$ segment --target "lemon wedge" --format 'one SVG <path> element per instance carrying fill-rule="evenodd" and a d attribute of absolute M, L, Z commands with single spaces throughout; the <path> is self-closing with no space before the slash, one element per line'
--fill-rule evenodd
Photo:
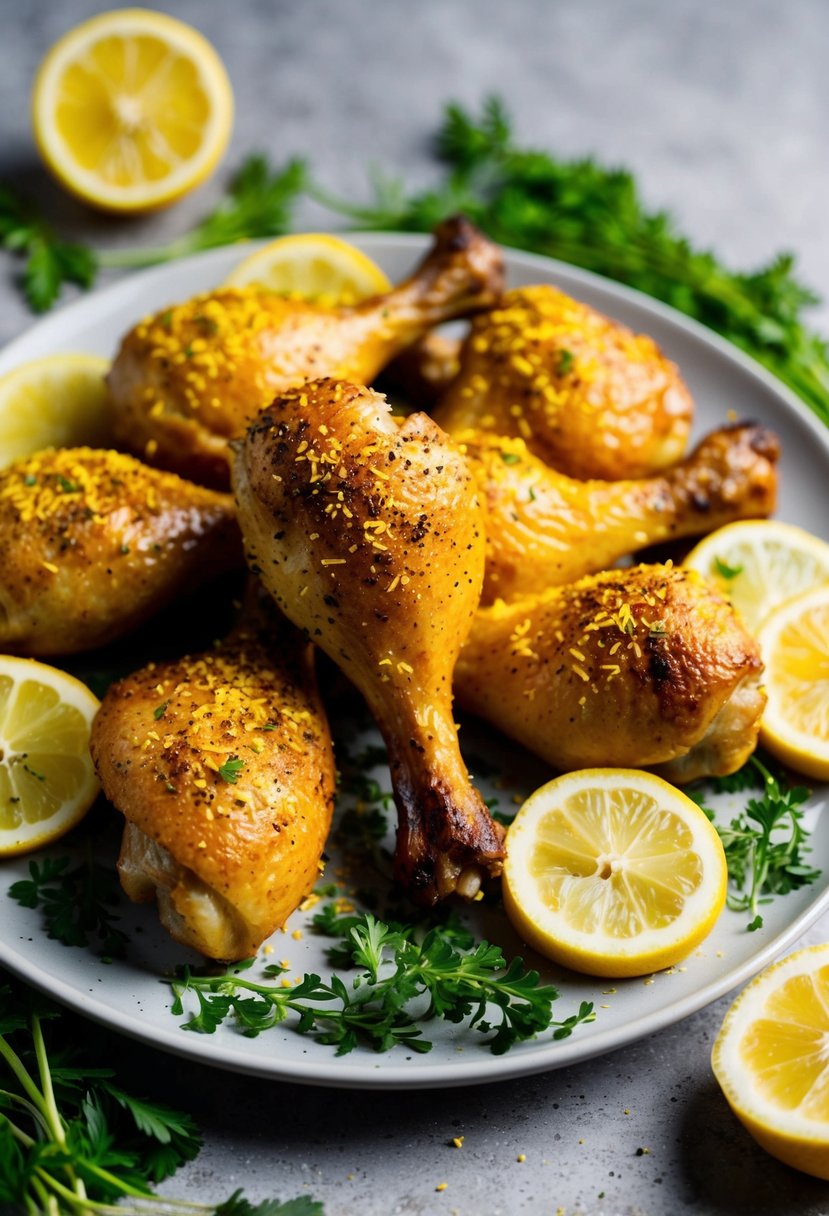
<path fill-rule="evenodd" d="M 687 556 L 683 564 L 697 571 L 717 585 L 733 604 L 751 631 L 756 631 L 770 611 L 785 600 L 829 578 L 829 544 L 801 528 L 775 520 L 752 520 L 729 524 L 706 536 Z"/>
<path fill-rule="evenodd" d="M 713 1047 L 711 1066 L 733 1112 L 754 1138 L 770 1154 L 789 1165 L 825 1180 L 829 1177 L 829 943 L 799 950 L 766 969 L 745 988 L 729 1009 Z"/>
<path fill-rule="evenodd" d="M 85 354 L 58 354 L 41 358 L 19 366 L 0 378 L 0 468 L 48 447 L 108 446 L 112 440 L 108 395 L 104 379 L 110 363 L 102 357 Z"/>
<path fill-rule="evenodd" d="M 224 66 L 211 44 L 191 26 L 159 12 L 135 8 L 105 12 L 71 29 L 49 50 L 35 78 L 32 106 L 35 137 L 45 163 L 66 188 L 94 206 L 117 212 L 139 212 L 167 205 L 200 183 L 212 171 L 228 142 L 233 120 L 233 94 Z"/>
<path fill-rule="evenodd" d="M 328 306 L 348 306 L 374 295 L 387 292 L 392 285 L 386 275 L 371 258 L 343 239 L 324 233 L 306 233 L 286 236 L 275 240 L 245 258 L 229 275 L 225 285 L 237 287 L 256 286 L 285 296 L 296 296 Z"/>
<path fill-rule="evenodd" d="M 551 959 L 580 972 L 607 977 L 639 976 L 671 965 L 688 955 L 711 930 L 725 903 L 727 872 L 722 842 L 703 812 L 686 796 L 659 777 L 638 770 L 590 769 L 566 774 L 542 786 L 522 805 L 508 833 L 503 885 L 504 906 L 513 925 L 525 941 Z"/>
<path fill-rule="evenodd" d="M 765 664 L 765 683 L 768 700 L 761 724 L 761 743 L 775 756 L 798 771 L 818 780 L 829 780 L 829 581 L 787 600 L 768 616 L 760 630 L 758 639 Z"/>
<path fill-rule="evenodd" d="M 99 706 L 97 698 L 79 680 L 56 668 L 28 659 L 0 655 L 0 857 L 29 851 L 56 840 L 81 820 L 97 796 L 99 785 L 89 752 L 90 726 Z"/>

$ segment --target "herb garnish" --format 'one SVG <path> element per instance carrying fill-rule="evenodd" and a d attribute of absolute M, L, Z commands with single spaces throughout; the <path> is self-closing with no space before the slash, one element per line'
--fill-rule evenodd
<path fill-rule="evenodd" d="M 732 580 L 742 573 L 743 569 L 743 565 L 732 566 L 719 557 L 715 557 L 713 562 L 716 573 L 726 580 Z"/>
<path fill-rule="evenodd" d="M 68 946 L 88 947 L 95 939 L 105 955 L 122 957 L 129 939 L 115 924 L 119 918 L 114 909 L 117 905 L 119 888 L 115 870 L 95 863 L 89 856 L 70 870 L 70 857 L 58 858 L 46 857 L 40 862 L 33 860 L 29 862 L 30 878 L 17 881 L 9 887 L 8 894 L 23 907 L 42 909 L 48 936 Z"/>
<path fill-rule="evenodd" d="M 219 767 L 218 771 L 223 780 L 231 784 L 236 784 L 238 780 L 239 775 L 244 767 L 245 761 L 234 755 Z"/>
<path fill-rule="evenodd" d="M 304 193 L 363 228 L 427 232 L 452 212 L 462 211 L 493 239 L 503 244 L 555 257 L 627 284 L 664 301 L 725 336 L 788 384 L 824 422 L 829 423 L 829 345 L 803 324 L 803 312 L 820 301 L 794 277 L 794 257 L 782 253 L 754 274 L 731 271 L 713 253 L 697 248 L 679 231 L 668 213 L 647 211 L 631 174 L 602 166 L 590 159 L 566 160 L 515 144 L 510 119 L 499 99 L 490 97 L 477 118 L 458 104 L 447 105 L 437 139 L 437 154 L 446 166 L 446 176 L 435 190 L 408 194 L 402 183 L 375 175 L 375 199 L 369 207 L 334 198 L 311 180 L 303 161 L 294 159 L 275 170 L 262 155 L 248 157 L 230 186 L 227 198 L 195 228 L 167 244 L 156 248 L 98 251 L 59 240 L 31 205 L 8 187 L 0 187 L 0 243 L 13 254 L 26 258 L 23 279 L 25 295 L 35 312 L 51 307 L 65 282 L 91 287 L 99 268 L 146 266 L 240 241 L 279 235 L 289 229 L 293 204 Z M 563 350 L 557 373 L 565 376 L 571 368 Z"/>
<path fill-rule="evenodd" d="M 747 927 L 750 932 L 762 928 L 763 919 L 758 908 L 774 895 L 784 894 L 815 881 L 822 872 L 805 864 L 802 857 L 810 851 L 800 809 L 811 794 L 806 787 L 784 788 L 781 783 L 757 757 L 752 757 L 745 767 L 730 777 L 706 783 L 723 792 L 737 791 L 760 784 L 762 794 L 748 800 L 746 807 L 725 826 L 714 824 L 723 843 L 732 890 L 727 896 L 727 906 L 733 910 L 747 913 L 752 917 Z M 703 795 L 689 791 L 712 821 L 715 814 L 703 804 Z"/>
<path fill-rule="evenodd" d="M 0 1197 L 1 1210 L 36 1216 L 50 1216 L 57 1213 L 172 1216 L 176 1213 L 212 1213 L 216 1216 L 323 1216 L 322 1205 L 306 1196 L 282 1203 L 274 1200 L 253 1205 L 238 1190 L 219 1206 L 154 1197 L 152 1187 L 197 1156 L 203 1141 L 191 1116 L 147 1099 L 133 1097 L 113 1082 L 113 1070 L 91 1067 L 73 1055 L 71 1035 L 64 1034 L 64 1042 L 48 1051 L 44 1023 L 53 1021 L 55 1033 L 63 1031 L 65 1017 L 42 999 L 14 982 L 0 986 Z"/>
<path fill-rule="evenodd" d="M 483 1040 L 494 1054 L 502 1054 L 515 1044 L 551 1028 L 558 1039 L 568 1036 L 577 1025 L 594 1019 L 593 1005 L 584 1001 L 577 1014 L 560 1022 L 552 1019 L 552 1006 L 559 994 L 552 985 L 542 984 L 537 971 L 527 970 L 519 957 L 507 964 L 500 948 L 485 941 L 460 947 L 452 933 L 435 926 L 420 939 L 412 927 L 388 925 L 365 912 L 350 926 L 339 947 L 358 971 L 348 986 L 337 973 L 326 982 L 314 974 L 306 974 L 296 986 L 259 982 L 244 976 L 255 960 L 237 964 L 221 976 L 195 976 L 189 968 L 181 968 L 171 983 L 174 996 L 171 1012 L 182 1016 L 186 995 L 194 994 L 199 1006 L 183 1025 L 183 1029 L 210 1034 L 230 1016 L 246 1036 L 254 1036 L 291 1018 L 292 1028 L 336 1049 L 336 1055 L 345 1055 L 361 1043 L 383 1052 L 399 1044 L 418 1053 L 429 1052 L 433 1043 L 423 1036 L 423 1025 L 433 1018 L 462 1023 L 490 1037 Z M 425 1012 L 409 1013 L 409 1005 L 419 997 L 429 1000 Z M 263 970 L 266 981 L 282 975 L 282 967 L 270 965 Z M 493 1022 L 490 1008 L 499 1011 Z"/>

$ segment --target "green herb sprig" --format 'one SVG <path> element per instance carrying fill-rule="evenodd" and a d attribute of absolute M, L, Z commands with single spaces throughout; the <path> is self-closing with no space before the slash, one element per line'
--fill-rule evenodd
<path fill-rule="evenodd" d="M 748 800 L 745 808 L 726 825 L 714 824 L 724 846 L 730 886 L 726 904 L 733 910 L 750 914 L 747 930 L 754 931 L 762 927 L 763 919 L 759 909 L 775 895 L 782 895 L 814 882 L 822 872 L 806 864 L 803 859 L 809 851 L 808 834 L 803 826 L 801 808 L 811 794 L 806 787 L 785 787 L 757 757 L 752 757 L 746 766 L 730 777 L 709 783 L 721 792 L 736 792 L 760 785 L 762 793 Z M 704 805 L 704 795 L 697 793 L 695 798 L 713 821 L 715 813 Z"/>
<path fill-rule="evenodd" d="M 50 1004 L 13 981 L 0 988 L 0 1210 L 25 1216 L 55 1216 L 59 1213 L 98 1214 L 105 1216 L 170 1216 L 209 1213 L 219 1216 L 323 1216 L 322 1205 L 308 1197 L 251 1204 L 239 1190 L 219 1205 L 156 1198 L 152 1189 L 197 1155 L 203 1141 L 191 1117 L 152 1100 L 132 1096 L 114 1082 L 112 1070 L 93 1067 L 66 1048 L 71 1036 L 64 1034 L 65 1044 L 47 1048 L 47 1023 L 53 1022 L 48 1038 L 60 1037 L 64 1018 Z"/>
<path fill-rule="evenodd" d="M 577 1014 L 559 1023 L 552 1018 L 552 1006 L 559 994 L 553 986 L 542 984 L 538 972 L 526 969 L 518 957 L 508 964 L 499 948 L 484 941 L 465 949 L 439 927 L 432 928 L 419 941 L 413 929 L 389 925 L 366 913 L 349 926 L 339 951 L 347 950 L 356 973 L 348 985 L 337 973 L 325 982 L 316 974 L 305 975 L 297 985 L 286 986 L 247 978 L 253 959 L 219 976 L 197 976 L 184 967 L 171 982 L 174 998 L 171 1010 L 177 1017 L 185 1013 L 185 998 L 195 996 L 198 1008 L 183 1025 L 186 1030 L 211 1034 L 230 1017 L 246 1036 L 254 1036 L 291 1018 L 292 1028 L 336 1049 L 336 1055 L 345 1055 L 361 1044 L 383 1052 L 399 1045 L 418 1053 L 428 1052 L 434 1044 L 424 1036 L 424 1025 L 436 1018 L 464 1024 L 486 1036 L 484 1042 L 495 1055 L 504 1053 L 515 1044 L 552 1029 L 558 1039 L 570 1034 L 577 1025 L 594 1019 L 593 1005 L 583 1002 Z M 265 981 L 282 976 L 282 967 L 265 967 Z M 409 1006 L 418 1001 L 416 1017 Z"/>
<path fill-rule="evenodd" d="M 88 855 L 74 867 L 69 857 L 46 857 L 40 862 L 33 860 L 29 862 L 29 878 L 17 881 L 9 887 L 8 894 L 22 906 L 42 911 L 48 936 L 68 946 L 89 947 L 95 945 L 106 956 L 123 957 L 129 938 L 116 924 L 118 920 L 119 887 L 115 870 L 98 864 Z"/>

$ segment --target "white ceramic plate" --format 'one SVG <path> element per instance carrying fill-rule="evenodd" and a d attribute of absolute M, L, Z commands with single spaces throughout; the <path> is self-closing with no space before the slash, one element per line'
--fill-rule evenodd
<path fill-rule="evenodd" d="M 344 1057 L 284 1027 L 249 1040 L 228 1026 L 209 1036 L 184 1032 L 169 1011 L 170 994 L 161 977 L 186 956 L 159 927 L 152 908 L 128 909 L 124 919 L 134 941 L 127 961 L 106 964 L 86 950 L 65 947 L 46 938 L 38 912 L 22 908 L 4 894 L 11 883 L 27 874 L 26 858 L 0 863 L 0 964 L 92 1018 L 163 1049 L 213 1065 L 272 1078 L 348 1087 L 406 1087 L 457 1086 L 543 1071 L 609 1051 L 685 1017 L 746 980 L 799 937 L 829 904 L 829 824 L 821 814 L 827 788 L 815 790 L 806 819 L 812 829 L 813 863 L 825 870 L 819 882 L 775 901 L 764 909 L 765 927 L 752 935 L 745 931 L 747 916 L 725 912 L 711 936 L 683 967 L 645 979 L 608 983 L 555 971 L 532 959 L 559 986 L 558 1019 L 573 1013 L 582 999 L 595 1002 L 598 1017 L 558 1043 L 548 1034 L 494 1057 L 473 1032 L 432 1022 L 429 1033 L 435 1044 L 430 1054 L 412 1055 L 401 1047 L 383 1055 L 359 1049 Z M 784 449 L 779 517 L 829 536 L 824 505 L 829 474 L 829 434 L 777 380 L 709 331 L 643 295 L 568 266 L 524 253 L 507 253 L 512 284 L 551 282 L 655 339 L 679 365 L 696 399 L 696 435 L 722 424 L 729 413 L 768 424 L 780 435 Z M 26 360 L 61 351 L 87 351 L 111 356 L 121 335 L 145 313 L 219 284 L 241 256 L 238 249 L 224 249 L 134 276 L 53 314 L 0 353 L 0 374 Z M 288 959 L 295 973 L 325 970 L 326 939 L 302 930 L 311 913 L 292 917 L 286 934 L 275 935 L 270 961 Z M 496 740 L 471 741 L 469 752 L 501 753 L 507 784 L 497 792 L 505 807 L 550 776 L 536 761 Z M 421 237 L 370 234 L 353 238 L 396 280 L 410 269 L 426 243 Z M 509 957 L 522 949 L 501 915 L 478 905 L 472 914 L 474 929 L 501 944 Z M 733 814 L 742 799 L 721 797 L 717 814 Z"/>

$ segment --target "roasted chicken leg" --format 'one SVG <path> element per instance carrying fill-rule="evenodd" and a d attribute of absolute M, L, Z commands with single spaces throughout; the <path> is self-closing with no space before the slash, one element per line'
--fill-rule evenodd
<path fill-rule="evenodd" d="M 366 698 L 386 741 L 399 816 L 396 876 L 419 902 L 430 904 L 454 891 L 471 898 L 487 874 L 498 874 L 503 856 L 502 832 L 492 820 L 462 761 L 452 714 L 451 672 L 478 605 L 484 562 L 482 516 L 470 474 L 460 453 L 427 415 L 414 414 L 401 423 L 392 416 L 384 398 L 367 388 L 323 379 L 280 395 L 236 447 L 234 488 L 249 561 L 284 612 L 336 661 Z"/>
<path fill-rule="evenodd" d="M 106 795 L 127 819 L 118 866 L 123 888 L 135 902 L 157 899 L 161 921 L 175 939 L 211 958 L 236 961 L 254 953 L 262 941 L 283 924 L 316 880 L 333 809 L 334 765 L 330 735 L 313 674 L 312 649 L 286 620 L 270 609 L 271 621 L 240 627 L 226 642 L 206 653 L 148 667 L 110 687 L 93 725 L 91 751 Z"/>
<path fill-rule="evenodd" d="M 603 573 L 507 605 L 501 601 L 480 611 L 455 669 L 457 701 L 562 771 L 595 766 L 651 767 L 677 783 L 735 771 L 755 748 L 765 697 L 760 685 L 762 667 L 758 647 L 727 602 L 697 573 L 659 564 Z"/>
<path fill-rule="evenodd" d="M 333 376 L 369 383 L 390 359 L 438 323 L 479 310 L 495 302 L 504 280 L 501 252 L 463 218 L 448 219 L 436 230 L 434 246 L 413 275 L 393 290 L 352 307 L 330 308 L 251 289 L 219 289 L 145 319 L 126 335 L 108 378 L 118 442 L 149 461 L 220 489 L 229 484 L 227 440 L 238 435 L 278 391 L 316 377 Z"/>
<path fill-rule="evenodd" d="M 148 467 L 129 456 L 111 451 L 80 448 L 46 451 L 18 461 L 0 473 L 0 650 L 31 655 L 65 654 L 100 646 L 128 633 L 186 589 L 193 588 L 244 562 L 232 498 Z"/>
<path fill-rule="evenodd" d="M 643 477 L 671 466 L 683 456 L 690 429 L 693 403 L 677 369 L 647 336 L 637 335 L 549 285 L 509 290 L 497 307 L 475 319 L 461 352 L 461 369 L 433 415 L 452 436 L 470 428 L 523 438 L 531 451 L 549 465 L 576 478 L 617 479 Z"/>
<path fill-rule="evenodd" d="M 661 475 L 639 480 L 579 481 L 551 469 L 529 452 L 523 439 L 505 439 L 479 432 L 467 432 L 458 437 L 476 478 L 486 513 L 487 561 L 482 601 L 510 600 L 572 582 L 586 574 L 608 569 L 621 557 L 655 543 L 704 533 L 739 519 L 769 516 L 776 506 L 778 439 L 763 427 L 747 424 L 722 428 L 707 436 L 689 457 Z"/>

